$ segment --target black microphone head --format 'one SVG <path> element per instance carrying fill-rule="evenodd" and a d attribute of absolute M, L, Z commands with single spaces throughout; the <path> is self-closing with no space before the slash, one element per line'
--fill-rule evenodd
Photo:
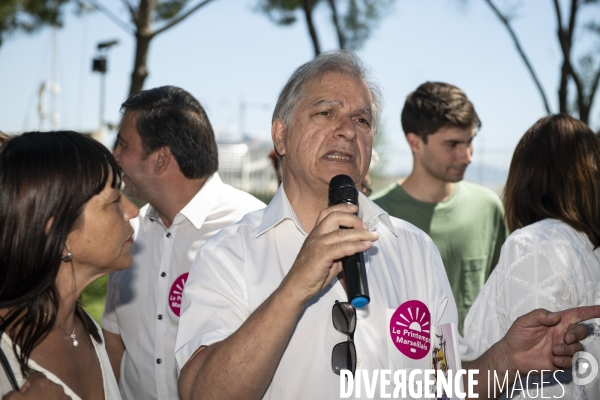
<path fill-rule="evenodd" d="M 332 178 L 329 185 L 329 202 L 331 206 L 343 203 L 350 203 L 358 205 L 358 192 L 351 177 L 341 174 Z"/>

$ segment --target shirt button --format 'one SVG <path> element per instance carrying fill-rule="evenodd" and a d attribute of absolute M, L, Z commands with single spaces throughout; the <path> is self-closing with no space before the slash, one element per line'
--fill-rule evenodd
<path fill-rule="evenodd" d="M 166 275 L 165 271 L 164 273 L 163 271 L 160 275 L 161 277 L 165 277 Z"/>
<path fill-rule="evenodd" d="M 162 320 L 163 317 L 160 313 L 158 316 L 158 320 Z"/>
<path fill-rule="evenodd" d="M 362 364 L 362 360 L 360 359 L 361 358 L 357 359 L 357 365 L 361 365 Z"/>
<path fill-rule="evenodd" d="M 160 359 L 156 359 L 156 363 L 159 364 L 163 363 L 161 362 L 163 361 L 159 358 Z"/>
<path fill-rule="evenodd" d="M 171 233 L 169 232 L 167 232 L 166 235 L 167 238 L 170 238 L 171 237 Z"/>

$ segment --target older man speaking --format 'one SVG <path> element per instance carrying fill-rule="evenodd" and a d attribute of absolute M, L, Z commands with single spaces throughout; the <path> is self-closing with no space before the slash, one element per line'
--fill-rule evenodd
<path fill-rule="evenodd" d="M 338 51 L 324 54 L 298 68 L 282 90 L 273 115 L 272 134 L 274 146 L 282 161 L 283 184 L 267 208 L 247 215 L 239 222 L 224 229 L 199 250 L 186 285 L 175 350 L 181 373 L 178 387 L 181 399 L 332 399 L 340 397 L 340 370 L 408 370 L 433 368 L 427 341 L 432 327 L 457 322 L 457 310 L 439 253 L 429 237 L 412 225 L 390 216 L 361 194 L 358 207 L 344 204 L 328 206 L 328 185 L 334 176 L 343 173 L 359 183 L 368 170 L 373 139 L 380 117 L 381 97 L 376 86 L 370 82 L 360 60 L 350 52 Z M 586 336 L 585 327 L 576 326 L 565 335 L 569 326 L 580 319 L 600 314 L 600 309 L 584 309 L 557 315 L 539 310 L 516 322 L 509 334 L 479 360 L 463 364 L 468 368 L 491 369 L 515 375 L 524 369 L 552 369 L 570 366 L 571 356 L 582 347 L 576 341 Z M 347 302 L 346 283 L 340 259 L 363 251 L 370 290 L 370 304 L 355 311 Z M 405 315 L 411 328 L 403 339 L 421 346 L 396 346 L 390 324 L 400 314 Z M 486 386 L 480 384 L 476 389 L 485 394 Z"/>

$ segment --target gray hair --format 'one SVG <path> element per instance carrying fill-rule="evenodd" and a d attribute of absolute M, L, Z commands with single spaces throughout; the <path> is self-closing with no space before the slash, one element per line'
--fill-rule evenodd
<path fill-rule="evenodd" d="M 335 50 L 322 53 L 320 55 L 296 69 L 281 91 L 273 113 L 272 122 L 278 119 L 282 120 L 286 126 L 290 126 L 294 110 L 296 105 L 304 95 L 304 87 L 315 79 L 319 79 L 326 74 L 332 72 L 360 78 L 366 82 L 372 97 L 373 131 L 377 132 L 380 120 L 382 105 L 382 97 L 380 87 L 370 79 L 370 72 L 364 65 L 357 55 L 347 50 Z"/>

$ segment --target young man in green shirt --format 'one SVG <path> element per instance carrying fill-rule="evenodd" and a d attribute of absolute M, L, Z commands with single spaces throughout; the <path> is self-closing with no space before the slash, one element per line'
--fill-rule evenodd
<path fill-rule="evenodd" d="M 501 247 L 508 234 L 501 201 L 491 190 L 475 184 L 462 181 L 466 170 L 472 159 L 472 141 L 481 124 L 473 105 L 462 90 L 446 83 L 426 82 L 408 95 L 401 117 L 402 126 L 414 157 L 413 170 L 407 178 L 372 196 L 373 201 L 393 216 L 408 221 L 427 233 L 439 249 L 458 308 L 459 318 L 459 331 L 462 335 L 464 318 L 498 260 Z"/>

